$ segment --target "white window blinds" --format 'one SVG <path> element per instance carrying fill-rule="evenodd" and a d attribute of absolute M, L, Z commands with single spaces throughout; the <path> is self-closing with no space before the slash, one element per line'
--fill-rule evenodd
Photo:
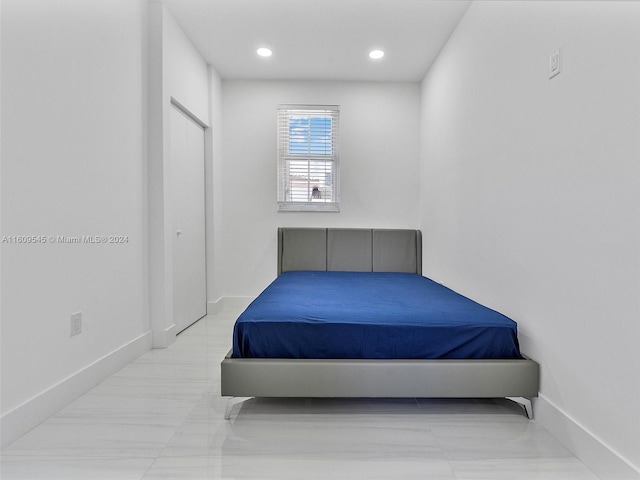
<path fill-rule="evenodd" d="M 277 144 L 278 156 L 278 200 L 279 210 L 298 211 L 339 211 L 338 183 L 339 171 L 339 106 L 279 105 L 278 110 Z"/>

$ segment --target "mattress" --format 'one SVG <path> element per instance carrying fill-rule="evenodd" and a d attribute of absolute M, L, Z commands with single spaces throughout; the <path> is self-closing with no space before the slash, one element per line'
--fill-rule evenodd
<path fill-rule="evenodd" d="M 234 327 L 232 356 L 237 358 L 390 359 L 488 359 L 521 358 L 518 345 L 516 322 L 421 275 L 406 273 L 303 271 L 284 272 L 266 288 L 238 318 Z"/>

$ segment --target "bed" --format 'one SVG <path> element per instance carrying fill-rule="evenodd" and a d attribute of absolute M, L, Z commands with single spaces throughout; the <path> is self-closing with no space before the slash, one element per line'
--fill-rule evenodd
<path fill-rule="evenodd" d="M 422 276 L 422 238 L 419 230 L 278 228 L 278 276 L 236 321 L 232 349 L 221 364 L 221 395 L 229 397 L 224 418 L 229 419 L 233 406 L 249 398 L 258 397 L 491 398 L 504 397 L 519 403 L 529 418 L 534 418 L 530 398 L 538 395 L 539 365 L 519 352 L 516 322 Z"/>

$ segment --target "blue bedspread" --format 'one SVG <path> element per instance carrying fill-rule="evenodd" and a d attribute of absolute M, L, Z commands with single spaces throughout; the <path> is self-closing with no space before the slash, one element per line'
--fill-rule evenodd
<path fill-rule="evenodd" d="M 235 324 L 233 340 L 233 357 L 380 359 L 493 358 L 520 358 L 516 323 L 502 314 L 481 305 L 421 275 L 400 273 L 319 272 L 296 271 L 283 273 L 244 311 Z"/>

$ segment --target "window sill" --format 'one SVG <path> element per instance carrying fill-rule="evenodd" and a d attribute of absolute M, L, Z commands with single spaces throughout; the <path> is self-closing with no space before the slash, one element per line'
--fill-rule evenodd
<path fill-rule="evenodd" d="M 278 202 L 278 212 L 338 212 L 340 211 L 338 203 L 321 202 L 312 202 L 308 203 L 304 202 L 300 203 L 290 202 Z"/>

